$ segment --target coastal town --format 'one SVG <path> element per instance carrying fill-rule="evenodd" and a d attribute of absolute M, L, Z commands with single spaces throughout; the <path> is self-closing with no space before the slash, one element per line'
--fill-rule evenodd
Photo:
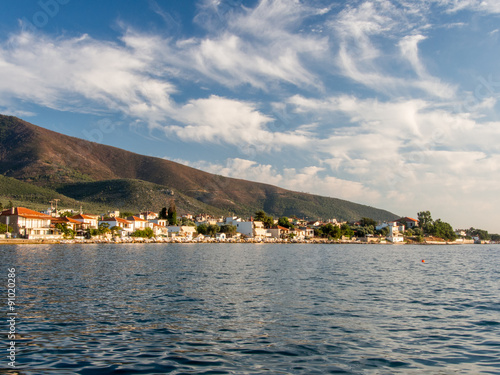
<path fill-rule="evenodd" d="M 110 211 L 100 215 L 90 214 L 70 209 L 58 210 L 53 207 L 41 212 L 22 207 L 9 207 L 0 213 L 0 242 L 7 243 L 27 241 L 31 243 L 92 243 L 171 242 L 180 243 L 189 242 L 316 243 L 358 243 L 391 244 L 417 243 L 432 244 L 456 244 L 487 243 L 498 241 L 497 235 L 490 235 L 485 231 L 471 229 L 453 230 L 450 225 L 439 220 L 432 221 L 429 211 L 417 213 L 420 220 L 409 217 L 402 217 L 396 220 L 379 222 L 366 217 L 354 222 L 340 221 L 336 219 L 309 221 L 295 217 L 281 217 L 277 219 L 267 215 L 263 210 L 248 218 L 243 218 L 235 216 L 217 217 L 207 214 L 184 214 L 177 216 L 174 202 L 168 209 L 164 207 L 159 213 L 148 211 L 137 213 Z"/>

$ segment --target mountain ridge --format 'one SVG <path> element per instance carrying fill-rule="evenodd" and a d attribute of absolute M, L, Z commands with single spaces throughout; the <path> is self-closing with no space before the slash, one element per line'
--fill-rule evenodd
<path fill-rule="evenodd" d="M 142 155 L 111 146 L 105 145 L 61 134 L 35 125 L 13 116 L 0 115 L 0 174 L 33 184 L 57 190 L 62 188 L 67 195 L 72 190 L 63 188 L 71 184 L 90 184 L 99 181 L 107 181 L 128 179 L 144 181 L 169 188 L 201 202 L 216 209 L 240 215 L 248 215 L 260 209 L 274 215 L 294 215 L 312 218 L 325 218 L 334 217 L 345 220 L 354 220 L 364 217 L 370 217 L 376 220 L 392 220 L 398 216 L 388 211 L 339 199 L 292 191 L 272 185 L 216 175 L 174 162 L 169 160 Z M 88 200 L 92 200 L 91 196 L 79 197 Z"/>

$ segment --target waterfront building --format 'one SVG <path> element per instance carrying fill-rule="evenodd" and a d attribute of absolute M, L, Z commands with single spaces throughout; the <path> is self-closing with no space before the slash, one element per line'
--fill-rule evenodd
<path fill-rule="evenodd" d="M 44 238 L 48 235 L 52 234 L 51 223 L 51 216 L 35 211 L 22 207 L 14 207 L 9 209 L 2 211 L 0 215 L 0 222 L 9 226 L 12 230 L 11 235 L 15 237 L 22 237 L 32 239 Z"/>

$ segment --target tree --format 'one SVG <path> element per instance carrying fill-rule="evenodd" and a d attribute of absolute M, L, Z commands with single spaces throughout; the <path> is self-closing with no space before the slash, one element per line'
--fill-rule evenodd
<path fill-rule="evenodd" d="M 9 209 L 10 209 L 14 207 L 12 201 L 10 200 L 9 199 L 8 204 L 6 208 Z"/>
<path fill-rule="evenodd" d="M 418 213 L 419 227 L 425 230 L 427 224 L 432 224 L 433 221 L 431 215 L 430 211 L 423 211 Z"/>
<path fill-rule="evenodd" d="M 213 236 L 220 231 L 220 229 L 218 225 L 214 225 L 200 224 L 197 228 L 197 232 L 200 234 L 209 236 Z"/>
<path fill-rule="evenodd" d="M 98 234 L 101 235 L 105 234 L 110 232 L 109 225 L 109 223 L 104 222 L 100 224 L 99 223 L 98 230 Z"/>
<path fill-rule="evenodd" d="M 491 240 L 496 242 L 500 241 L 500 235 L 498 234 L 491 234 L 490 237 L 491 235 Z"/>
<path fill-rule="evenodd" d="M 220 231 L 220 227 L 218 225 L 212 224 L 214 225 L 208 225 L 207 230 L 207 235 L 214 236 Z"/>
<path fill-rule="evenodd" d="M 110 230 L 113 236 L 117 234 L 119 234 L 119 233 L 122 229 L 122 228 L 118 226 L 114 226 L 110 228 Z"/>
<path fill-rule="evenodd" d="M 414 237 L 415 236 L 423 236 L 423 232 L 421 228 L 417 227 L 416 227 L 412 229 Z"/>
<path fill-rule="evenodd" d="M 132 237 L 137 237 L 148 238 L 152 238 L 154 235 L 154 233 L 152 229 L 148 227 L 143 230 L 137 230 L 129 235 Z"/>
<path fill-rule="evenodd" d="M 265 212 L 262 210 L 260 210 L 255 213 L 255 220 L 258 221 L 264 221 L 267 216 Z"/>
<path fill-rule="evenodd" d="M 343 224 L 340 229 L 341 229 L 341 235 L 349 238 L 354 236 L 354 232 L 348 224 Z"/>
<path fill-rule="evenodd" d="M 201 224 L 197 226 L 197 231 L 198 233 L 203 235 L 207 235 L 208 230 L 208 226 L 205 224 Z"/>
<path fill-rule="evenodd" d="M 120 218 L 124 218 L 126 219 L 127 217 L 134 216 L 134 213 L 132 212 L 123 211 L 125 212 L 121 212 L 119 216 Z"/>
<path fill-rule="evenodd" d="M 168 213 L 167 218 L 169 222 L 170 225 L 177 225 L 177 213 L 176 206 L 174 200 L 172 200 L 168 209 Z"/>
<path fill-rule="evenodd" d="M 230 236 L 234 236 L 237 232 L 237 227 L 233 225 L 222 225 L 220 228 L 220 232 Z"/>
<path fill-rule="evenodd" d="M 294 227 L 292 223 L 290 223 L 288 217 L 280 217 L 278 221 L 278 225 L 289 229 L 294 229 Z"/>
<path fill-rule="evenodd" d="M 431 234 L 436 237 L 442 238 L 446 240 L 455 240 L 456 236 L 453 229 L 451 225 L 438 219 L 432 225 L 432 229 Z"/>
<path fill-rule="evenodd" d="M 339 239 L 341 236 L 341 231 L 339 227 L 335 226 L 331 223 L 327 223 L 321 227 L 320 228 L 318 232 L 322 237 L 328 238 Z"/>
<path fill-rule="evenodd" d="M 376 227 L 378 222 L 370 218 L 364 217 L 363 217 L 360 222 L 362 227 L 366 227 L 371 226 Z"/>
<path fill-rule="evenodd" d="M 471 228 L 467 230 L 467 234 L 472 237 L 477 237 L 481 240 L 490 240 L 491 238 L 487 230 L 476 229 L 472 227 Z"/>
<path fill-rule="evenodd" d="M 189 219 L 185 217 L 181 219 L 181 225 L 186 226 L 196 226 L 196 224 L 192 221 Z"/>
<path fill-rule="evenodd" d="M 355 229 L 355 233 L 357 237 L 366 237 L 367 234 L 370 234 L 368 230 L 367 231 L 367 227 L 366 227 L 361 226 L 353 228 Z"/>
<path fill-rule="evenodd" d="M 65 211 L 61 213 L 60 212 L 59 217 L 69 217 L 73 216 L 73 213 L 70 211 Z"/>
<path fill-rule="evenodd" d="M 271 216 L 266 216 L 265 220 L 263 221 L 264 227 L 268 229 L 274 226 L 274 218 Z"/>
<path fill-rule="evenodd" d="M 168 218 L 167 212 L 167 208 L 165 207 L 163 207 L 159 213 L 159 219 L 163 219 L 164 220 Z"/>
<path fill-rule="evenodd" d="M 75 231 L 68 227 L 67 223 L 57 223 L 55 227 L 60 230 L 65 238 L 74 238 L 75 234 Z"/>
<path fill-rule="evenodd" d="M 85 234 L 86 238 L 91 238 L 94 236 L 100 236 L 110 232 L 109 225 L 109 223 L 101 223 L 97 229 L 88 229 Z"/>
<path fill-rule="evenodd" d="M 8 232 L 9 232 L 9 233 L 13 231 L 13 228 L 10 226 L 7 227 L 7 225 L 2 223 L 0 223 L 0 234 L 4 234 Z"/>
<path fill-rule="evenodd" d="M 385 237 L 389 235 L 389 229 L 388 227 L 384 227 L 377 231 L 378 235 L 379 233 L 380 235 Z"/>
<path fill-rule="evenodd" d="M 265 228 L 271 228 L 274 224 L 274 219 L 272 216 L 268 216 L 263 210 L 260 210 L 255 213 L 255 220 L 263 222 Z"/>

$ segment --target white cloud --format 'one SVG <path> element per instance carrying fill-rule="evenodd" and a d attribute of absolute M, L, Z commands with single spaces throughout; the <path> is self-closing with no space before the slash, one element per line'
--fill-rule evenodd
<path fill-rule="evenodd" d="M 132 116 L 147 119 L 155 116 L 156 112 L 168 110 L 171 106 L 170 95 L 176 90 L 168 81 L 152 77 L 148 72 L 149 63 L 143 56 L 115 43 L 96 41 L 86 35 L 76 38 L 51 39 L 42 35 L 24 32 L 13 36 L 0 47 L 0 98 L 17 98 L 59 110 L 86 111 L 116 110 Z"/>
<path fill-rule="evenodd" d="M 412 35 L 406 36 L 400 40 L 399 45 L 403 57 L 407 59 L 410 63 L 414 69 L 418 76 L 423 77 L 428 75 L 425 68 L 419 58 L 418 53 L 418 43 L 426 38 L 425 36 L 416 34 L 418 35 Z"/>
<path fill-rule="evenodd" d="M 13 37 L 0 48 L 0 99 L 5 102 L 13 97 L 56 109 L 85 112 L 118 111 L 146 123 L 151 127 L 161 128 L 185 141 L 224 143 L 240 146 L 253 146 L 259 151 L 279 150 L 283 145 L 304 148 L 309 142 L 310 134 L 302 129 L 297 131 L 272 131 L 267 127 L 274 119 L 258 111 L 253 103 L 213 95 L 207 98 L 189 100 L 186 104 L 178 104 L 170 98 L 178 90 L 168 81 L 173 69 L 168 64 L 162 69 L 162 56 L 158 51 L 163 41 L 155 37 L 144 38 L 129 32 L 122 38 L 125 45 L 97 41 L 85 35 L 79 38 L 59 39 L 55 40 L 39 35 L 23 33 Z M 241 55 L 241 67 L 248 63 Z M 235 62 L 229 57 L 223 61 Z M 224 70 L 230 70 L 237 67 L 229 67 Z"/>
<path fill-rule="evenodd" d="M 434 97 L 441 98 L 452 98 L 456 90 L 450 85 L 442 82 L 428 73 L 418 55 L 418 43 L 426 38 L 420 33 L 430 26 L 421 20 L 426 17 L 426 6 L 419 6 L 404 4 L 402 8 L 389 1 L 364 1 L 356 7 L 349 6 L 339 13 L 335 21 L 330 24 L 333 34 L 339 41 L 338 55 L 336 61 L 343 74 L 351 79 L 377 91 L 393 96 L 397 96 L 415 89 Z M 394 69 L 394 62 L 401 58 L 410 62 L 418 78 L 409 77 L 405 74 L 397 74 L 398 69 Z M 394 38 L 399 38 L 400 55 L 392 48 Z"/>
<path fill-rule="evenodd" d="M 310 86 L 317 87 L 322 86 L 317 76 L 307 69 L 304 59 L 323 54 L 328 50 L 327 39 L 298 31 L 305 19 L 321 13 L 326 10 L 311 8 L 298 1 L 270 1 L 264 0 L 252 9 L 233 6 L 231 10 L 223 14 L 218 11 L 219 7 L 228 6 L 223 2 L 209 2 L 205 10 L 212 10 L 212 15 L 224 20 L 223 32 L 219 29 L 191 45 L 189 50 L 184 51 L 187 58 L 193 62 L 192 66 L 207 77 L 230 86 L 235 86 L 247 83 L 255 87 L 265 90 L 269 89 L 269 81 L 286 82 L 299 86 Z"/>
<path fill-rule="evenodd" d="M 491 13 L 493 14 L 500 13 L 500 2 L 493 0 L 437 0 L 440 4 L 448 8 L 448 12 L 452 13 L 464 10 L 469 10 L 479 12 Z"/>
<path fill-rule="evenodd" d="M 163 128 L 167 134 L 174 134 L 184 141 L 222 143 L 239 146 L 254 146 L 258 152 L 266 152 L 279 149 L 284 146 L 291 146 L 299 148 L 306 148 L 310 143 L 309 134 L 302 131 L 292 132 L 271 132 L 267 126 L 273 119 L 261 113 L 250 103 L 224 98 L 213 95 L 206 99 L 192 100 L 187 104 L 173 111 L 171 117 L 185 125 L 168 125 Z"/>

